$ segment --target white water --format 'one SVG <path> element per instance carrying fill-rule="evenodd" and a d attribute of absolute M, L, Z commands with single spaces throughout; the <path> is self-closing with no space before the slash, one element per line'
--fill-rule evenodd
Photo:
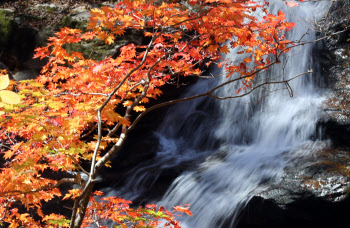
<path fill-rule="evenodd" d="M 118 194 L 128 199 L 136 198 L 152 186 L 164 169 L 190 164 L 188 171 L 176 178 L 162 200 L 156 204 L 170 207 L 175 205 L 190 204 L 194 217 L 184 216 L 181 224 L 186 228 L 208 228 L 235 227 L 236 217 L 253 194 L 272 181 L 278 180 L 289 160 L 293 158 L 295 150 L 299 153 L 307 153 L 316 143 L 312 139 L 315 134 L 319 107 L 322 101 L 322 95 L 314 89 L 314 83 L 319 75 L 312 75 L 300 77 L 290 82 L 295 96 L 290 98 L 284 84 L 274 85 L 237 100 L 231 100 L 219 101 L 208 98 L 178 105 L 171 108 L 157 134 L 160 141 L 159 149 L 155 159 L 134 169 L 130 173 L 130 178 L 124 188 L 116 190 Z M 301 7 L 291 8 L 292 14 L 288 15 L 289 21 L 294 21 L 298 23 L 297 27 L 288 35 L 288 40 L 297 40 L 305 34 L 308 25 L 301 20 L 297 21 L 295 17 L 303 18 L 315 22 L 314 17 L 322 17 L 322 12 L 326 11 L 329 3 L 302 3 Z M 307 45 L 294 49 L 288 54 L 289 58 L 284 70 L 286 79 L 315 68 L 317 64 L 312 61 L 312 45 Z M 191 87 L 186 96 L 201 93 L 211 87 L 212 82 L 202 80 Z M 277 80 L 282 77 L 282 66 L 278 65 L 269 71 L 265 76 Z M 280 0 L 271 1 L 270 11 L 275 13 L 279 10 L 289 12 Z M 234 94 L 237 89 L 227 85 L 218 95 L 226 96 Z M 304 37 L 303 41 L 316 39 L 314 34 L 311 30 L 308 35 Z M 261 98 L 267 95 L 267 91 L 275 91 L 261 101 Z M 237 58 L 232 54 L 231 60 Z M 301 147 L 306 148 L 299 152 Z"/>

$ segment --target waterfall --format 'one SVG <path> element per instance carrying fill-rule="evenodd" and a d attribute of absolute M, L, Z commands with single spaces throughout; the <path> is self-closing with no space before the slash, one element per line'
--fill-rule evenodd
<path fill-rule="evenodd" d="M 151 161 L 146 161 L 129 172 L 130 177 L 124 186 L 115 190 L 114 194 L 129 199 L 134 199 L 141 195 L 154 183 L 164 170 L 183 166 L 186 171 L 175 179 L 158 205 L 164 205 L 170 208 L 175 205 L 190 204 L 194 217 L 185 216 L 181 218 L 183 227 L 190 228 L 205 228 L 234 227 L 240 211 L 254 194 L 283 175 L 283 170 L 297 152 L 299 157 L 304 153 L 308 153 L 317 143 L 314 137 L 320 104 L 322 103 L 322 91 L 316 90 L 320 75 L 314 74 L 303 76 L 293 80 L 290 84 L 293 89 L 294 96 L 290 97 L 284 84 L 271 85 L 239 99 L 222 101 L 209 98 L 204 98 L 176 105 L 170 108 L 162 124 L 156 133 L 159 140 L 159 146 L 157 154 Z M 321 17 L 329 4 L 323 2 L 311 3 L 300 3 L 301 7 L 287 8 L 281 0 L 270 0 L 270 11 L 276 13 L 280 10 L 286 12 L 289 21 L 297 22 L 297 26 L 293 31 L 288 33 L 288 39 L 293 41 L 301 38 L 305 41 L 315 40 L 315 33 L 309 29 L 317 17 Z M 277 65 L 268 71 L 262 78 L 279 79 L 283 76 L 287 79 L 315 68 L 317 62 L 312 59 L 313 44 L 292 49 L 284 60 L 288 60 L 284 67 Z M 201 93 L 212 87 L 213 81 L 204 79 L 199 81 L 188 90 L 184 96 Z M 217 94 L 223 96 L 232 95 L 237 89 L 239 85 L 227 86 Z M 215 83 L 221 83 L 228 79 L 224 77 Z M 232 54 L 229 58 L 234 61 L 237 56 Z M 303 36 L 308 30 L 308 35 Z M 216 73 L 221 73 L 217 68 Z"/>

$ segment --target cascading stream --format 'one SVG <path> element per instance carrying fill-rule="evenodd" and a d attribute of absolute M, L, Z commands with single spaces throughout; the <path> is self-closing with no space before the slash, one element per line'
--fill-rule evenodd
<path fill-rule="evenodd" d="M 234 227 L 240 211 L 256 192 L 271 181 L 278 180 L 295 151 L 305 147 L 304 153 L 308 153 L 318 143 L 312 140 L 315 133 L 319 107 L 322 102 L 322 95 L 313 88 L 319 76 L 314 74 L 297 78 L 290 83 L 295 97 L 291 97 L 283 84 L 272 85 L 265 89 L 259 90 L 245 97 L 234 100 L 219 101 L 210 98 L 200 99 L 187 103 L 179 104 L 171 108 L 157 134 L 160 144 L 156 157 L 152 161 L 146 162 L 129 172 L 130 176 L 126 185 L 116 190 L 117 195 L 129 199 L 136 198 L 154 183 L 163 170 L 190 162 L 193 168 L 179 176 L 172 184 L 166 194 L 158 205 L 164 205 L 169 208 L 174 205 L 190 204 L 194 217 L 184 216 L 182 223 L 183 227 L 190 228 L 201 228 Z M 314 22 L 316 17 L 321 17 L 323 12 L 327 10 L 329 3 L 320 2 L 316 3 L 302 3 L 300 7 L 288 9 L 281 0 L 270 0 L 270 12 L 277 13 L 279 9 L 286 13 L 289 21 L 297 22 L 297 26 L 288 36 L 289 40 L 299 40 L 308 30 L 308 35 L 303 38 L 304 42 L 316 39 L 314 32 L 307 29 L 313 25 L 304 22 L 309 20 Z M 268 71 L 262 78 L 269 78 L 277 80 L 283 77 L 287 79 L 314 68 L 318 64 L 311 58 L 313 45 L 306 45 L 288 52 L 288 60 L 283 71 L 281 65 L 277 65 Z M 201 93 L 211 87 L 206 80 L 201 80 L 190 88 L 185 96 Z M 217 94 L 223 96 L 231 95 L 238 87 L 227 86 Z M 230 59 L 235 60 L 236 56 L 232 55 Z"/>

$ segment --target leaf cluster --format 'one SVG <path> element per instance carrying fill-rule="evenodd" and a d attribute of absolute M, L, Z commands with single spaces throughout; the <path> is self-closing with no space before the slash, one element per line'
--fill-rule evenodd
<path fill-rule="evenodd" d="M 10 104 L 14 107 L 2 109 L 0 123 L 0 139 L 2 143 L 2 154 L 5 161 L 0 173 L 0 220 L 9 223 L 13 228 L 22 225 L 29 227 L 73 227 L 88 226 L 92 223 L 101 227 L 101 220 L 109 219 L 126 228 L 131 222 L 133 227 L 155 227 L 165 220 L 164 226 L 180 227 L 172 214 L 161 207 L 149 206 L 144 209 L 130 209 L 130 202 L 115 197 L 105 198 L 99 201 L 92 197 L 93 187 L 98 173 L 101 168 L 109 165 L 110 159 L 120 150 L 128 134 L 148 110 L 147 105 L 151 99 L 156 99 L 163 93 L 160 88 L 175 77 L 199 76 L 203 73 L 199 67 L 204 64 L 217 64 L 225 69 L 227 77 L 237 77 L 243 81 L 243 90 L 250 86 L 257 72 L 278 61 L 279 53 L 288 51 L 291 44 L 283 35 L 295 25 L 286 21 L 284 13 L 279 11 L 278 15 L 267 14 L 267 1 L 196 0 L 174 1 L 124 0 L 111 7 L 105 6 L 91 10 L 91 15 L 85 32 L 78 29 L 63 28 L 48 40 L 48 45 L 36 49 L 35 58 L 45 58 L 49 61 L 43 68 L 39 77 L 35 80 L 22 81 L 16 85 L 22 103 L 18 105 L 19 99 L 15 93 L 4 90 L 9 84 L 7 76 L 0 76 L 0 95 L 3 103 Z M 123 46 L 115 57 L 109 56 L 101 60 L 92 59 L 77 51 L 64 49 L 67 45 L 100 41 L 110 46 L 128 30 L 137 30 L 142 32 L 148 43 L 140 45 L 131 42 Z M 41 210 L 42 203 L 51 201 L 54 197 L 73 198 L 75 203 L 70 220 L 61 215 L 45 215 Z M 56 180 L 41 176 L 45 170 L 60 171 L 73 171 L 77 173 L 75 178 Z M 16 207 L 17 202 L 23 205 L 28 209 L 34 209 L 43 221 L 35 221 L 26 213 L 19 213 Z M 72 189 L 63 197 L 59 187 L 63 182 L 79 185 L 79 189 Z M 229 54 L 241 55 L 243 60 L 238 63 L 224 58 Z M 179 207 L 174 210 L 191 215 L 187 206 Z M 89 173 L 81 165 L 81 161 L 88 161 L 90 165 Z M 84 173 L 89 177 L 86 181 L 81 178 L 79 172 Z M 262 17 L 256 15 L 257 11 L 261 12 Z"/>

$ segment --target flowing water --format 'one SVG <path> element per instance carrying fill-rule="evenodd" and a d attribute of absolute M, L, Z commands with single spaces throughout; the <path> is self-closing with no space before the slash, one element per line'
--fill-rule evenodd
<path fill-rule="evenodd" d="M 307 153 L 317 142 L 315 135 L 319 109 L 322 99 L 322 93 L 315 89 L 320 82 L 319 75 L 315 74 L 297 78 L 290 83 L 294 94 L 291 98 L 284 84 L 272 85 L 264 89 L 258 90 L 248 96 L 234 100 L 226 100 L 222 101 L 209 98 L 202 99 L 176 105 L 170 108 L 162 125 L 156 133 L 160 143 L 156 157 L 152 160 L 143 163 L 128 173 L 130 177 L 124 186 L 114 190 L 118 195 L 128 199 L 134 199 L 145 193 L 157 180 L 164 170 L 178 167 L 187 170 L 175 179 L 158 205 L 165 205 L 169 208 L 174 205 L 190 204 L 194 217 L 184 216 L 182 223 L 183 227 L 192 228 L 203 228 L 234 227 L 236 223 L 236 217 L 249 200 L 258 190 L 281 177 L 283 170 L 295 153 Z M 275 13 L 281 10 L 286 12 L 290 21 L 297 22 L 297 26 L 288 36 L 288 40 L 297 40 L 302 37 L 304 41 L 316 39 L 313 31 L 309 31 L 307 35 L 303 36 L 312 25 L 316 17 L 322 17 L 322 12 L 327 11 L 328 3 L 304 3 L 299 7 L 287 9 L 281 0 L 270 1 L 270 11 Z M 283 70 L 281 65 L 276 66 L 265 74 L 263 78 L 274 80 L 289 78 L 317 67 L 317 63 L 312 57 L 313 45 L 305 45 L 288 53 L 288 60 Z M 190 88 L 185 96 L 202 92 L 213 86 L 211 80 L 201 80 Z M 237 87 L 227 86 L 216 95 L 225 96 L 235 94 Z M 236 56 L 231 54 L 230 59 L 235 60 Z M 219 78 L 217 83 L 223 83 L 224 77 L 221 82 Z M 300 147 L 307 148 L 300 152 Z M 217 69 L 215 73 L 221 73 Z"/>

